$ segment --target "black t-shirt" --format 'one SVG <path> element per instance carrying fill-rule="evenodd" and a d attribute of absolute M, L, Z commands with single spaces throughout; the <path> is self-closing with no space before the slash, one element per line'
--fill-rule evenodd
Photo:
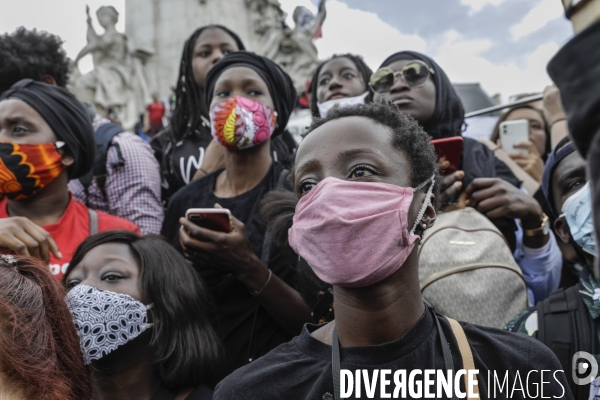
<path fill-rule="evenodd" d="M 189 395 L 185 397 L 185 400 L 208 400 L 212 399 L 213 395 L 213 391 L 205 385 L 200 385 L 192 389 Z M 164 384 L 159 387 L 158 391 L 154 394 L 151 400 L 175 400 L 181 390 L 168 389 Z"/>
<path fill-rule="evenodd" d="M 218 384 L 214 396 L 215 400 L 333 399 L 333 380 L 331 360 L 331 347 L 309 335 L 320 326 L 307 324 L 300 335 L 251 364 L 239 369 Z M 559 372 L 553 377 L 554 372 L 562 368 L 553 353 L 541 343 L 525 335 L 511 333 L 496 329 L 461 323 L 472 350 L 475 366 L 479 370 L 478 377 L 480 398 L 541 398 L 539 387 L 542 370 L 552 370 L 544 374 L 544 396 L 572 399 L 564 373 Z M 354 376 L 356 369 L 369 370 L 369 376 L 373 378 L 373 370 L 392 370 L 387 377 L 391 382 L 386 388 L 387 393 L 392 394 L 395 387 L 393 376 L 396 370 L 406 370 L 406 383 L 412 370 L 419 369 L 423 372 L 427 369 L 445 370 L 444 361 L 438 331 L 431 313 L 427 310 L 414 327 L 396 341 L 376 346 L 341 348 L 341 368 L 350 370 Z M 440 318 L 441 325 L 451 350 L 455 371 L 463 368 L 458 345 L 446 319 Z M 496 384 L 496 394 L 488 395 L 488 371 L 490 371 L 490 383 L 494 383 L 494 370 L 501 384 L 508 370 L 508 393 L 506 387 L 502 393 Z M 378 378 L 374 397 L 367 397 L 364 384 L 361 389 L 362 398 L 380 398 L 381 390 Z M 531 374 L 527 383 L 527 375 L 532 369 L 539 372 Z M 461 389 L 464 393 L 463 378 L 460 378 Z M 417 376 L 417 380 L 424 381 L 423 375 Z M 434 383 L 431 391 L 435 393 L 437 387 Z M 406 397 L 411 397 L 407 387 Z M 518 389 L 511 393 L 514 385 Z M 521 382 L 517 378 L 518 371 Z"/>
<path fill-rule="evenodd" d="M 190 183 L 203 162 L 206 149 L 212 139 L 209 127 L 202 125 L 193 132 L 188 132 L 180 141 L 176 140 L 170 128 L 162 131 L 150 142 L 156 158 L 160 164 L 161 174 L 162 195 L 163 203 L 167 204 L 171 196 L 184 186 Z M 273 159 L 290 168 L 295 156 L 296 143 L 289 132 L 285 131 L 271 141 L 271 152 Z"/>
<path fill-rule="evenodd" d="M 288 341 L 291 337 L 248 291 L 244 284 L 237 279 L 222 272 L 194 265 L 212 293 L 217 315 L 215 326 L 225 348 L 226 353 L 225 372 L 229 373 L 266 353 L 277 346 Z M 216 178 L 223 170 L 216 171 L 184 187 L 173 196 L 166 213 L 162 233 L 172 245 L 181 251 L 178 233 L 180 226 L 178 219 L 184 215 L 188 208 L 213 208 L 216 203 L 230 210 L 233 216 L 245 224 L 251 246 L 256 255 L 261 259 L 263 243 L 266 227 L 260 217 L 259 204 L 265 194 L 276 187 L 284 168 L 281 164 L 273 162 L 267 174 L 259 184 L 249 191 L 233 198 L 218 198 L 213 194 Z M 272 242 L 268 267 L 280 278 L 295 289 L 295 267 L 298 258 L 289 247 Z"/>
<path fill-rule="evenodd" d="M 152 139 L 151 143 L 155 156 L 160 164 L 161 174 L 162 195 L 163 201 L 166 204 L 172 195 L 178 190 L 192 181 L 194 175 L 201 165 L 203 161 L 206 148 L 212 139 L 210 129 L 206 127 L 201 128 L 187 134 L 180 141 L 176 141 L 170 127 L 164 130 Z"/>

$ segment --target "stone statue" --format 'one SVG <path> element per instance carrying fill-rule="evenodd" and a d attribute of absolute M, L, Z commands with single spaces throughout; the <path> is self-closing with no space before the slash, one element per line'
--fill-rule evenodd
<path fill-rule="evenodd" d="M 293 17 L 295 24 L 294 29 L 290 28 L 283 23 L 283 15 L 278 0 L 247 0 L 247 6 L 255 20 L 255 32 L 262 36 L 261 46 L 258 52 L 275 61 L 290 75 L 296 88 L 299 93 L 305 90 L 306 81 L 310 79 L 319 62 L 318 53 L 312 39 L 318 34 L 326 16 L 325 0 L 321 1 L 317 15 L 315 17 L 307 8 L 299 6 L 294 11 Z M 278 12 L 279 20 L 272 16 Z"/>
<path fill-rule="evenodd" d="M 76 96 L 81 100 L 88 101 L 95 105 L 101 114 L 113 108 L 119 115 L 125 129 L 131 129 L 134 125 L 150 100 L 150 91 L 147 85 L 142 63 L 144 54 L 132 50 L 126 36 L 115 30 L 119 15 L 115 8 L 111 6 L 104 6 L 99 8 L 96 13 L 100 26 L 106 31 L 100 35 L 94 29 L 88 8 L 86 5 L 87 21 L 87 44 L 79 53 L 74 61 L 76 70 L 72 77 L 71 87 Z M 94 70 L 82 76 L 76 67 L 79 60 L 87 54 L 91 54 L 93 58 Z"/>

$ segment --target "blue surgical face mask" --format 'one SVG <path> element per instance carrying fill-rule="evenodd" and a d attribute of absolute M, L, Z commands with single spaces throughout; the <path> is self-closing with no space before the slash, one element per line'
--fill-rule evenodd
<path fill-rule="evenodd" d="M 562 214 L 558 217 L 565 217 L 574 241 L 586 252 L 596 257 L 598 256 L 597 244 L 594 232 L 594 228 L 592 216 L 592 201 L 590 183 L 588 182 L 582 188 L 567 199 L 562 206 Z"/>

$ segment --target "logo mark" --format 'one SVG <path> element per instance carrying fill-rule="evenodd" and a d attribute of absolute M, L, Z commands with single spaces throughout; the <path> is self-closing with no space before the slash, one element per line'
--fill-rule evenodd
<path fill-rule="evenodd" d="M 596 360 L 592 354 L 582 351 L 575 353 L 572 359 L 572 376 L 573 380 L 576 385 L 588 385 L 595 379 L 598 374 L 598 364 Z"/>

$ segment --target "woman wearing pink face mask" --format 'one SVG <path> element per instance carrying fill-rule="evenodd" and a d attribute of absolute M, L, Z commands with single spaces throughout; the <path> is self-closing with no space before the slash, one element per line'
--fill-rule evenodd
<path fill-rule="evenodd" d="M 225 169 L 217 170 L 181 189 L 172 198 L 167 211 L 162 233 L 176 247 L 182 250 L 210 288 L 217 309 L 215 326 L 226 350 L 226 369 L 227 373 L 256 359 L 299 333 L 304 323 L 310 320 L 309 310 L 295 288 L 294 278 L 297 257 L 288 247 L 270 240 L 258 211 L 260 201 L 266 193 L 277 187 L 285 186 L 289 172 L 279 163 L 271 158 L 270 141 L 283 132 L 296 101 L 296 94 L 291 79 L 281 68 L 268 59 L 249 52 L 241 51 L 228 54 L 210 69 L 206 79 L 206 100 L 209 110 L 213 138 L 225 148 Z M 233 217 L 233 231 L 224 233 L 202 228 L 182 217 L 189 208 L 212 208 L 218 205 L 229 210 Z"/>
<path fill-rule="evenodd" d="M 422 232 L 435 223 L 438 176 L 435 153 L 426 134 L 414 119 L 402 113 L 395 107 L 380 102 L 332 109 L 324 119 L 315 120 L 299 147 L 293 173 L 294 189 L 299 199 L 289 234 L 289 243 L 299 256 L 304 258 L 319 278 L 334 287 L 335 321 L 321 325 L 306 324 L 302 334 L 253 363 L 236 371 L 216 386 L 214 399 L 283 399 L 394 398 L 440 398 L 465 397 L 465 388 L 471 388 L 483 398 L 491 398 L 486 379 L 488 371 L 496 371 L 511 382 L 531 369 L 561 370 L 560 364 L 547 348 L 523 336 L 451 320 L 436 313 L 421 297 L 418 277 L 417 248 Z M 544 395 L 571 398 L 563 371 L 557 373 L 544 386 Z M 438 387 L 436 375 L 424 377 L 426 370 L 452 370 L 452 394 Z M 476 384 L 465 379 L 464 370 L 476 370 Z M 540 384 L 530 380 L 526 385 L 529 394 Z M 526 398 L 524 392 L 514 392 L 511 398 Z"/>

